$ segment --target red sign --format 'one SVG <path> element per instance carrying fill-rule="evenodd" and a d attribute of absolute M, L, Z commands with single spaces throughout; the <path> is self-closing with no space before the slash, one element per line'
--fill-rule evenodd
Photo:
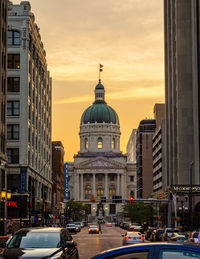
<path fill-rule="evenodd" d="M 18 208 L 17 202 L 15 201 L 7 201 L 7 207 L 13 207 Z"/>

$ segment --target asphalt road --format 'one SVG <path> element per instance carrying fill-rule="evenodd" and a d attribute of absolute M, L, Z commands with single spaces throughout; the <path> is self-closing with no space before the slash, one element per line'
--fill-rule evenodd
<path fill-rule="evenodd" d="M 82 228 L 81 232 L 75 235 L 73 235 L 73 238 L 78 244 L 79 255 L 80 259 L 88 259 L 93 256 L 105 250 L 117 247 L 122 246 L 122 238 L 121 234 L 125 233 L 125 230 L 115 226 L 109 227 L 102 225 L 102 234 L 88 234 L 88 228 L 86 227 Z"/>

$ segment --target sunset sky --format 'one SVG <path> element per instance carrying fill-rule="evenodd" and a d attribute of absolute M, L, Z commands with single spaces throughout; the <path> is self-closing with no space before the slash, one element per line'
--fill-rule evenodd
<path fill-rule="evenodd" d="M 121 131 L 121 150 L 125 153 L 128 140 L 133 128 L 137 128 L 140 121 L 146 118 L 153 118 L 153 107 L 155 103 L 164 102 L 164 64 L 163 0 L 48 0 L 30 0 L 32 11 L 35 15 L 36 23 L 38 24 L 47 55 L 47 61 L 53 82 L 53 140 L 60 140 L 64 144 L 66 161 L 73 161 L 73 155 L 79 151 L 79 129 L 82 112 L 94 101 L 94 89 L 98 81 L 98 68 L 99 62 L 105 66 L 102 76 L 102 82 L 106 91 L 106 102 L 115 109 L 119 116 Z M 13 3 L 18 4 L 22 1 L 14 0 Z"/>

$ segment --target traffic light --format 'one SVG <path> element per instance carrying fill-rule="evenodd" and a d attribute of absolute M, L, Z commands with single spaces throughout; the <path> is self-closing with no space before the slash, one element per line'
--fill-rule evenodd
<path fill-rule="evenodd" d="M 133 203 L 134 201 L 134 197 L 132 196 L 131 195 L 129 201 L 130 199 L 130 203 Z"/>

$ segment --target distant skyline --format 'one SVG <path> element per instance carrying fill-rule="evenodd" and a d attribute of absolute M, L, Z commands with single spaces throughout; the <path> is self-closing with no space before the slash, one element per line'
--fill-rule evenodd
<path fill-rule="evenodd" d="M 77 0 L 60 0 L 56 2 L 52 0 L 30 0 L 31 9 L 35 16 L 35 20 L 38 25 L 47 55 L 47 62 L 53 82 L 53 120 L 52 124 L 53 136 L 53 141 L 62 141 L 65 149 L 65 161 L 73 161 L 73 155 L 79 151 L 79 129 L 81 116 L 84 111 L 94 100 L 94 89 L 98 81 L 98 70 L 99 62 L 105 66 L 102 75 L 102 82 L 106 91 L 105 99 L 108 104 L 114 108 L 119 117 L 121 132 L 121 150 L 125 153 L 128 140 L 133 128 L 137 128 L 141 120 L 147 118 L 153 118 L 153 104 L 164 102 L 164 63 L 163 0 L 157 0 Z M 13 4 L 18 4 L 22 1 L 14 0 Z"/>

